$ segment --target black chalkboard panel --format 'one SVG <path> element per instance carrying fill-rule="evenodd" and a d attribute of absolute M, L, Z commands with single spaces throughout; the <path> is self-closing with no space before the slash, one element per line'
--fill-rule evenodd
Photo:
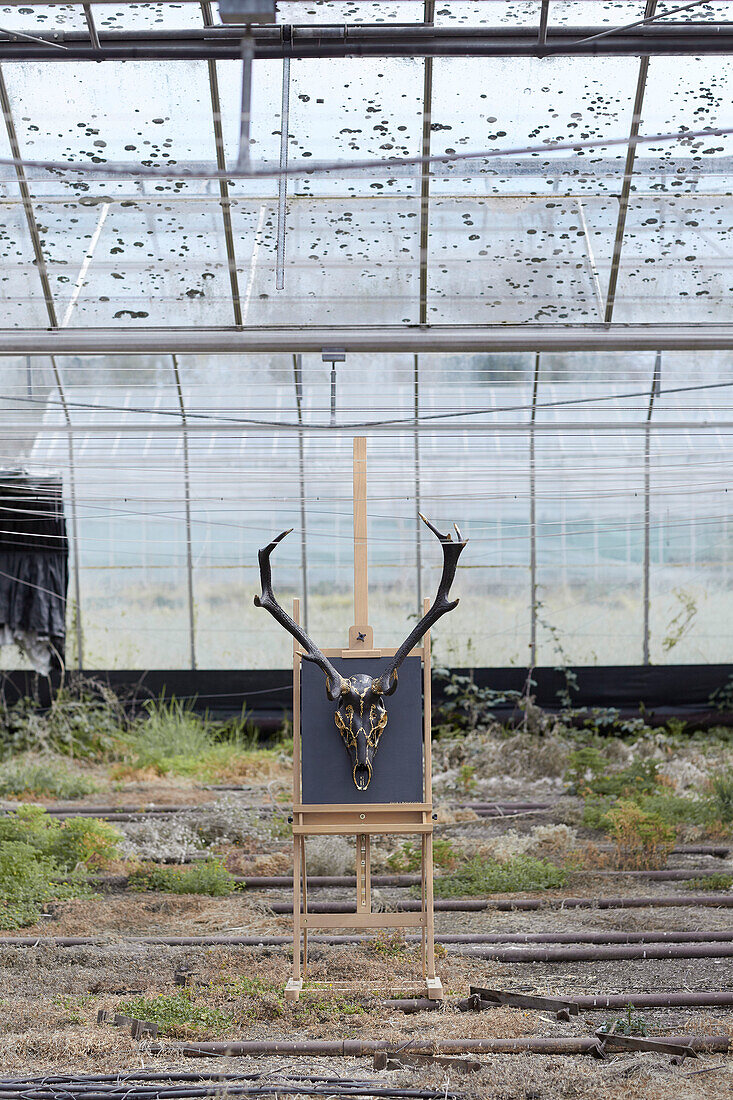
<path fill-rule="evenodd" d="M 335 704 L 326 697 L 324 672 L 309 662 L 301 662 L 301 728 L 302 802 L 319 804 L 332 803 L 359 804 L 423 801 L 422 669 L 420 657 L 406 658 L 400 669 L 397 690 L 386 701 L 388 721 L 374 758 L 372 779 L 366 791 L 358 791 L 353 782 L 351 759 L 334 721 Z M 389 658 L 330 658 L 336 669 L 346 677 L 362 671 L 376 678 L 388 666 Z"/>

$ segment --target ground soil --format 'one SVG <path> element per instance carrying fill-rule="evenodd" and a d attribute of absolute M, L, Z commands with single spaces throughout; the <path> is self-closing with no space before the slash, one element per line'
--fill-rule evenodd
<path fill-rule="evenodd" d="M 226 1004 L 235 1021 L 229 1032 L 201 1037 L 243 1039 L 386 1038 L 399 1047 L 415 1038 L 436 1040 L 459 1037 L 586 1036 L 619 1013 L 586 1013 L 565 1023 L 538 1011 L 502 1008 L 478 1014 L 459 1013 L 455 1004 L 472 983 L 541 994 L 620 993 L 732 989 L 733 959 L 651 960 L 504 964 L 449 952 L 438 961 L 447 999 L 440 1011 L 408 1015 L 392 1011 L 374 991 L 383 987 L 408 987 L 420 974 L 418 949 L 397 945 L 395 954 L 369 948 L 311 946 L 309 976 L 315 981 L 351 984 L 359 1011 L 344 1011 L 322 991 L 293 1008 L 276 996 L 231 998 L 225 991 L 244 977 L 276 991 L 290 976 L 290 948 L 180 948 L 130 943 L 127 937 L 149 934 L 289 934 L 290 919 L 271 914 L 267 900 L 289 900 L 289 890 L 222 897 L 111 892 L 56 904 L 26 935 L 75 935 L 103 937 L 104 945 L 72 948 L 0 946 L 0 1052 L 5 1076 L 51 1072 L 102 1072 L 142 1066 L 192 1068 L 176 1050 L 180 1037 L 163 1038 L 159 1053 L 112 1026 L 95 1023 L 98 1008 L 114 1009 L 125 996 L 175 992 L 174 974 L 183 962 L 192 969 L 191 996 L 213 1006 Z M 459 1077 L 439 1067 L 374 1072 L 370 1059 L 269 1058 L 197 1060 L 194 1067 L 241 1072 L 321 1072 L 415 1087 L 451 1087 L 471 1096 L 513 1100 L 576 1097 L 715 1100 L 733 1095 L 733 1057 L 711 1054 L 673 1066 L 669 1057 L 643 1052 L 612 1055 L 600 1063 L 586 1056 L 482 1055 L 480 1073 Z M 733 930 L 733 909 L 682 907 L 678 908 L 541 910 L 533 912 L 436 913 L 437 932 L 710 931 Z M 151 781 L 118 786 L 84 801 L 96 805 L 149 803 L 202 805 L 223 794 L 189 783 Z M 649 1033 L 733 1034 L 733 1012 L 720 1009 L 643 1010 Z M 573 878 L 566 889 L 541 895 L 678 894 L 682 884 L 584 874 Z M 556 809 L 511 820 L 448 821 L 438 826 L 441 836 L 488 840 L 510 829 L 520 832 L 564 816 Z M 257 842 L 226 846 L 232 870 L 289 866 L 289 839 L 279 836 Z M 672 856 L 669 866 L 726 869 L 729 864 L 711 857 Z M 273 804 L 265 784 L 240 795 L 245 804 Z M 511 783 L 511 796 L 519 800 L 537 798 L 537 785 Z M 318 891 L 318 900 L 350 898 L 349 890 Z M 380 887 L 378 901 L 388 906 L 401 892 Z"/>

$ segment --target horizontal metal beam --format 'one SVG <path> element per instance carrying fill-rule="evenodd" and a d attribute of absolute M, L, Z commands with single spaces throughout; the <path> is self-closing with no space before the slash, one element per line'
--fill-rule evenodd
<path fill-rule="evenodd" d="M 324 348 L 337 347 L 351 353 L 432 353 L 535 352 L 733 350 L 733 324 L 720 325 L 626 324 L 565 324 L 472 326 L 468 325 L 312 326 L 229 328 L 172 327 L 135 329 L 130 327 L 50 330 L 0 330 L 0 355 L 63 355 L 178 354 L 316 353 L 320 355 Z"/>
<path fill-rule="evenodd" d="M 536 27 L 445 27 L 426 25 L 303 25 L 267 25 L 251 27 L 255 59 L 343 57 L 347 56 L 410 57 L 439 56 L 594 56 L 720 55 L 733 52 L 733 23 L 663 23 L 618 30 L 596 39 L 597 27 L 548 27 L 546 42 L 540 44 Z M 98 27 L 100 49 L 94 49 L 87 33 L 59 31 L 34 34 L 34 41 L 7 33 L 0 37 L 0 61 L 51 61 L 143 59 L 158 60 L 241 60 L 241 27 L 215 26 L 174 30 L 109 31 Z"/>
<path fill-rule="evenodd" d="M 81 436 L 112 435 L 194 435 L 258 433 L 288 433 L 309 432 L 324 433 L 361 431 L 394 434 L 416 431 L 414 417 L 381 420 L 350 420 L 331 425 L 330 421 L 310 422 L 246 419 L 237 420 L 195 419 L 196 414 L 189 413 L 186 424 L 176 421 L 160 421 L 161 413 L 151 410 L 150 421 L 132 423 L 128 421 L 100 422 L 79 420 L 79 412 L 74 423 L 41 424 L 29 427 L 29 423 L 5 423 L 0 408 L 0 431 L 4 437 L 45 434 Z M 701 419 L 658 422 L 634 421 L 507 421 L 486 419 L 463 422 L 453 418 L 449 421 L 420 421 L 416 428 L 421 433 L 476 434 L 486 436 L 497 433 L 526 435 L 581 434 L 600 432 L 614 434 L 645 433 L 678 433 L 682 431 L 717 432 L 733 432 L 733 421 Z M 466 418 L 476 414 L 467 411 Z"/>

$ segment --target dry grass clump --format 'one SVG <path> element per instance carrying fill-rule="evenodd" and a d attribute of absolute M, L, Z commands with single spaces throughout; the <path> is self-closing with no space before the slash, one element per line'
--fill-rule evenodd
<path fill-rule="evenodd" d="M 309 836 L 306 845 L 306 862 L 308 875 L 335 875 L 340 876 L 355 873 L 355 855 L 354 848 L 344 836 Z"/>

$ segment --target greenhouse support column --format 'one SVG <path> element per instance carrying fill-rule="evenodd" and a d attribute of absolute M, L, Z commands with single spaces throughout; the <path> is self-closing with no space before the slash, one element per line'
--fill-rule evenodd
<path fill-rule="evenodd" d="M 308 575 L 305 487 L 304 440 L 303 434 L 302 389 L 302 355 L 294 354 L 293 361 L 294 383 L 298 425 L 299 481 L 300 499 L 301 535 L 302 608 L 303 622 L 304 631 L 308 634 Z"/>
<path fill-rule="evenodd" d="M 610 323 L 613 318 L 620 262 L 625 230 L 636 151 L 635 139 L 639 132 L 649 65 L 649 56 L 643 56 L 640 61 L 630 132 L 621 193 L 619 197 L 619 207 L 614 244 L 605 309 L 605 322 Z M 647 0 L 643 18 L 648 19 L 654 16 L 658 0 Z"/>
<path fill-rule="evenodd" d="M 652 384 L 650 392 L 645 431 L 644 476 L 644 535 L 643 558 L 643 664 L 647 666 L 650 662 L 650 518 L 651 513 L 650 486 L 650 456 L 651 422 L 655 397 L 660 391 L 661 365 L 661 352 L 656 355 Z"/>
<path fill-rule="evenodd" d="M 218 180 L 228 266 L 235 326 L 241 326 L 243 322 L 238 280 L 236 257 L 231 216 L 231 203 L 228 180 L 222 177 Z M 226 164 L 221 114 L 220 97 L 216 64 L 215 60 L 207 60 L 217 167 L 220 172 L 226 171 Z M 214 25 L 210 3 L 205 0 L 201 4 L 203 23 L 206 28 Z"/>
<path fill-rule="evenodd" d="M 44 253 L 22 159 L 21 152 L 4 75 L 0 69 L 0 105 L 2 109 L 11 153 L 15 163 L 15 171 L 42 291 L 50 329 L 58 329 L 58 320 Z M 76 613 L 76 641 L 78 669 L 83 669 L 83 638 L 81 604 L 79 550 L 73 431 L 69 410 L 60 370 L 55 357 L 51 354 L 50 359 L 68 433 L 69 478 Z"/>
<path fill-rule="evenodd" d="M 414 474 L 416 514 L 416 585 L 418 615 L 423 607 L 422 586 L 422 547 L 420 514 L 422 510 L 419 427 L 419 356 L 414 354 L 413 377 L 414 431 L 413 435 L 414 457 Z"/>
<path fill-rule="evenodd" d="M 537 562 L 536 539 L 536 478 L 535 433 L 534 429 L 536 418 L 537 399 L 540 365 L 540 354 L 536 352 L 533 384 L 529 444 L 530 476 L 530 631 L 530 666 L 535 668 L 537 655 Z"/>
<path fill-rule="evenodd" d="M 413 437 L 416 514 L 416 591 L 418 616 L 422 614 L 423 608 L 422 581 L 422 532 L 420 514 L 422 508 L 421 497 L 419 423 L 419 356 L 415 352 L 413 380 L 414 414 L 414 433 Z M 430 184 L 430 163 L 424 159 L 421 165 L 420 211 L 419 234 L 419 325 L 427 324 L 429 210 Z M 431 130 L 433 58 L 427 55 L 424 60 L 423 115 L 421 154 L 423 158 L 429 157 L 431 149 Z M 424 25 L 433 25 L 435 5 L 434 0 L 424 0 Z"/>
<path fill-rule="evenodd" d="M 181 416 L 183 455 L 186 540 L 187 584 L 189 625 L 190 665 L 191 669 L 197 669 L 195 639 L 195 618 L 193 576 L 191 509 L 190 478 L 190 467 L 186 413 L 178 362 L 176 355 L 172 355 L 172 363 Z"/>
<path fill-rule="evenodd" d="M 285 172 L 288 164 L 289 99 L 290 73 L 290 58 L 286 57 L 283 61 L 281 113 L 280 174 L 278 181 L 277 257 L 276 262 L 276 290 L 284 290 L 284 274 L 286 231 L 287 176 Z"/>

